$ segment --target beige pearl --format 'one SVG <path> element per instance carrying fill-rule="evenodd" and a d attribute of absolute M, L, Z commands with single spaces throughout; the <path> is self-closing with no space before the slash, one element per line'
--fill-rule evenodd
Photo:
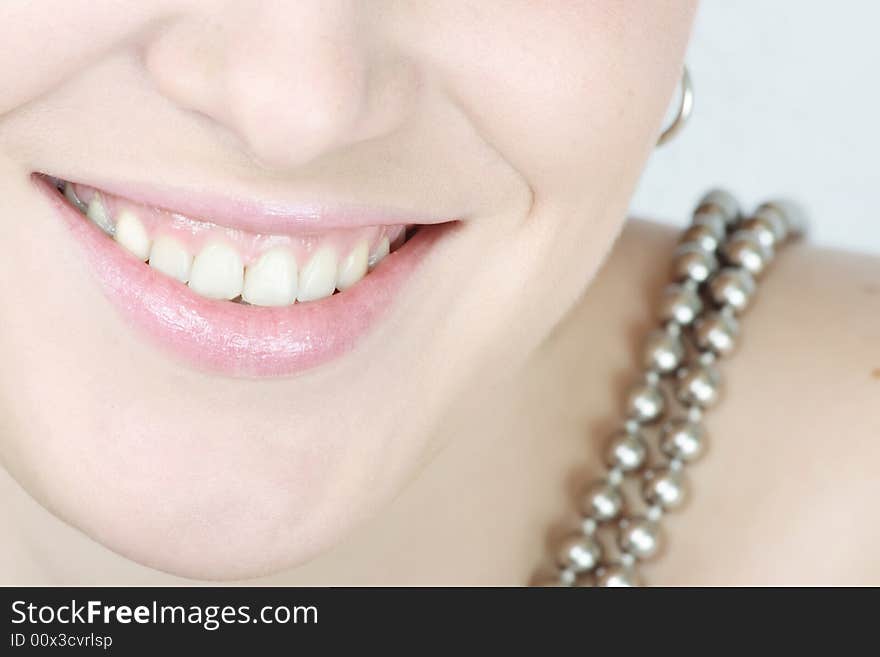
<path fill-rule="evenodd" d="M 760 276 L 769 264 L 773 256 L 773 252 L 770 248 L 763 246 L 755 235 L 747 231 L 736 231 L 722 247 L 723 254 L 730 263 L 745 269 L 755 276 Z"/>
<path fill-rule="evenodd" d="M 692 462 L 699 458 L 705 450 L 705 431 L 701 425 L 684 417 L 679 417 L 668 420 L 663 426 L 660 437 L 660 449 L 670 457 L 686 462 Z"/>
<path fill-rule="evenodd" d="M 664 323 L 673 321 L 683 326 L 691 324 L 702 310 L 703 306 L 701 299 L 695 289 L 681 284 L 671 284 L 665 289 L 658 312 L 659 317 Z"/>
<path fill-rule="evenodd" d="M 709 282 L 709 291 L 714 301 L 720 306 L 728 306 L 738 314 L 742 313 L 748 306 L 756 290 L 756 285 L 754 279 L 748 271 L 742 268 L 734 267 L 725 267 L 716 274 Z"/>
<path fill-rule="evenodd" d="M 623 505 L 623 500 L 620 492 L 614 487 L 603 481 L 592 485 L 585 496 L 583 503 L 583 514 L 599 522 L 607 521 L 616 517 L 620 512 Z"/>
<path fill-rule="evenodd" d="M 638 517 L 630 520 L 619 529 L 619 545 L 622 550 L 631 554 L 639 559 L 649 559 L 658 553 L 660 545 L 660 528 L 657 523 L 646 518 Z"/>
<path fill-rule="evenodd" d="M 578 534 L 565 539 L 561 545 L 557 554 L 557 560 L 560 566 L 578 573 L 588 572 L 597 566 L 601 557 L 601 549 L 594 537 Z"/>
<path fill-rule="evenodd" d="M 697 405 L 704 408 L 714 405 L 718 400 L 720 393 L 720 376 L 716 368 L 711 365 L 698 365 L 683 371 L 677 383 L 677 396 L 684 405 Z"/>
<path fill-rule="evenodd" d="M 627 396 L 626 407 L 627 416 L 641 423 L 649 423 L 661 418 L 665 411 L 666 403 L 664 395 L 658 386 L 646 382 L 635 385 L 631 388 Z"/>
<path fill-rule="evenodd" d="M 637 470 L 644 464 L 647 453 L 645 441 L 641 434 L 631 434 L 625 431 L 619 431 L 613 435 L 610 441 L 606 456 L 608 464 L 612 467 L 616 467 L 625 472 Z"/>
<path fill-rule="evenodd" d="M 643 349 L 643 364 L 645 368 L 663 374 L 671 372 L 678 368 L 684 357 L 684 346 L 680 336 L 663 329 L 657 329 L 647 335 Z"/>
<path fill-rule="evenodd" d="M 670 510 L 680 507 L 685 498 L 686 492 L 684 477 L 682 471 L 665 468 L 656 472 L 652 472 L 650 476 L 646 475 L 642 490 L 643 498 L 647 504 L 660 506 L 665 510 Z"/>
<path fill-rule="evenodd" d="M 739 330 L 738 322 L 731 314 L 714 312 L 697 320 L 694 329 L 694 339 L 699 348 L 705 350 L 710 350 L 719 356 L 726 356 L 734 351 Z"/>

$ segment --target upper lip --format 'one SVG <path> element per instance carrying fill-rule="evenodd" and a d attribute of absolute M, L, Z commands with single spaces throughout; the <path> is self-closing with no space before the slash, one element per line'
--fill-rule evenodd
<path fill-rule="evenodd" d="M 129 200 L 135 203 L 158 208 L 187 217 L 259 234 L 278 234 L 381 225 L 446 223 L 457 218 L 429 216 L 402 208 L 373 206 L 327 201 L 302 202 L 253 198 L 180 188 L 165 187 L 136 182 L 90 181 L 64 178 L 68 182 L 79 183 Z"/>

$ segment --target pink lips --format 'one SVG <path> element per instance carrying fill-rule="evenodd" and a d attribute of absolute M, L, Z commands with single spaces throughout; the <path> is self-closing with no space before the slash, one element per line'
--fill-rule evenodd
<path fill-rule="evenodd" d="M 338 205 L 331 207 L 321 203 L 301 204 L 289 204 L 277 202 L 262 202 L 230 196 L 219 196 L 201 191 L 197 193 L 188 191 L 164 188 L 159 189 L 137 184 L 122 184 L 111 181 L 95 183 L 101 190 L 127 199 L 137 204 L 172 210 L 186 216 L 208 219 L 218 224 L 255 233 L 269 234 L 364 226 L 404 224 L 435 224 L 448 222 L 450 219 L 428 215 L 419 215 L 409 211 L 387 208 L 369 208 Z"/>
<path fill-rule="evenodd" d="M 40 178 L 35 178 L 40 189 L 46 194 L 78 240 L 84 245 L 107 296 L 129 322 L 167 350 L 198 368 L 230 376 L 263 377 L 292 375 L 324 363 L 349 351 L 391 304 L 396 292 L 442 233 L 443 226 L 422 228 L 400 249 L 386 257 L 373 272 L 345 292 L 317 301 L 279 308 L 257 307 L 202 298 L 190 291 L 188 287 L 157 272 L 124 251 L 65 201 L 52 185 Z"/>

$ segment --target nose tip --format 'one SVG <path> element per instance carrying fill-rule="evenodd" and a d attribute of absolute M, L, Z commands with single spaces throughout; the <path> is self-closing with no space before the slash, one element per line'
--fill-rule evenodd
<path fill-rule="evenodd" d="M 225 97 L 220 105 L 206 112 L 235 132 L 256 161 L 272 168 L 286 168 L 304 164 L 342 146 L 376 136 L 380 122 L 378 116 L 368 116 L 368 73 L 363 61 L 341 55 L 329 58 L 332 62 L 318 63 L 315 52 L 298 55 L 297 60 L 307 59 L 307 64 L 267 61 L 278 56 L 271 53 L 239 55 L 226 72 Z"/>
<path fill-rule="evenodd" d="M 272 13 L 256 11 L 243 15 L 179 18 L 156 35 L 145 51 L 146 68 L 160 92 L 180 107 L 200 113 L 233 133 L 250 156 L 262 166 L 274 169 L 287 169 L 302 165 L 338 148 L 378 136 L 394 127 L 405 115 L 414 86 L 407 67 L 399 67 L 400 61 L 378 53 L 374 43 L 368 48 L 358 26 L 362 25 L 349 3 L 275 3 Z"/>

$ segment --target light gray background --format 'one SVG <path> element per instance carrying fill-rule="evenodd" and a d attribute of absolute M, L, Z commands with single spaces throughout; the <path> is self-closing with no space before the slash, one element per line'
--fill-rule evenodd
<path fill-rule="evenodd" d="M 880 3 L 864 0 L 842 0 L 834 3 L 821 0 L 705 0 L 700 8 L 687 60 L 695 88 L 695 110 L 690 122 L 673 141 L 655 151 L 643 176 L 632 205 L 632 215 L 678 224 L 686 220 L 698 196 L 710 186 L 723 186 L 736 193 L 749 208 L 769 196 L 788 196 L 801 202 L 811 214 L 811 240 L 820 244 L 880 254 L 880 16 Z"/>

